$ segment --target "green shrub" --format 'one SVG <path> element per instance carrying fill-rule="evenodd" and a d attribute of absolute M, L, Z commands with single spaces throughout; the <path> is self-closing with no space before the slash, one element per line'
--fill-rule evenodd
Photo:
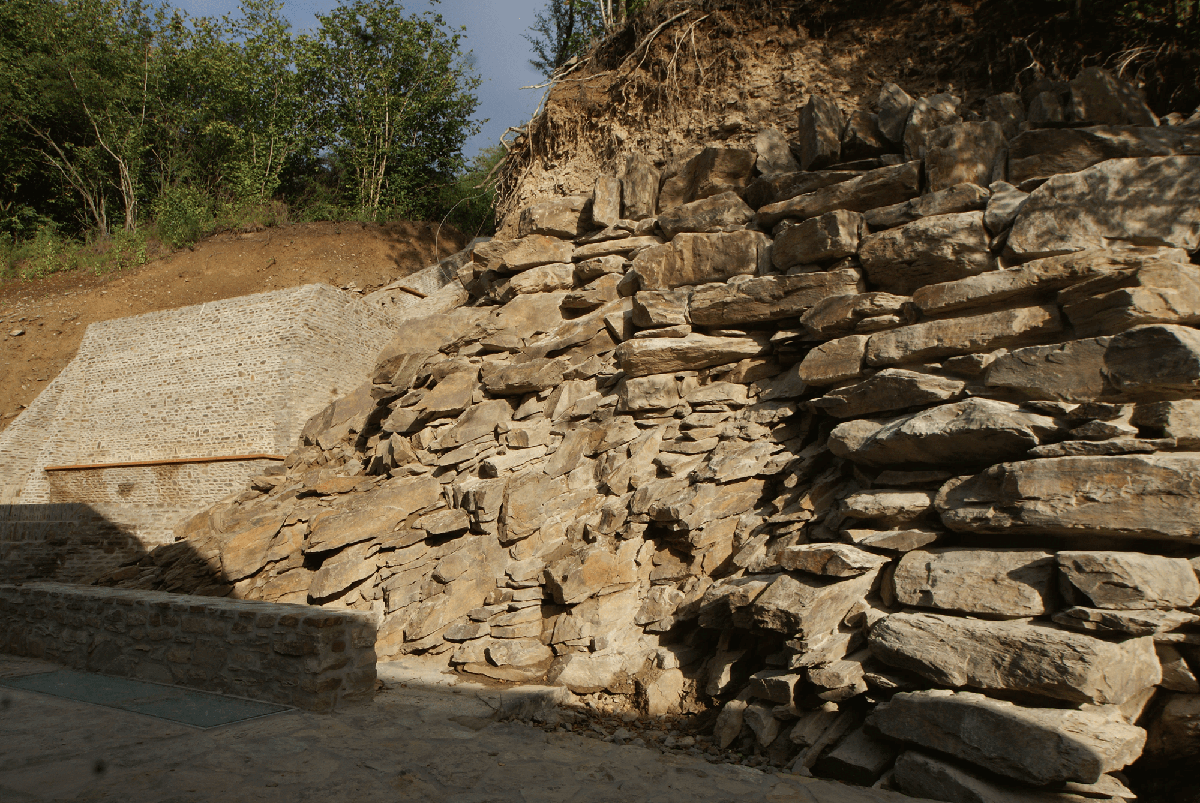
<path fill-rule="evenodd" d="M 159 240 L 173 248 L 177 249 L 194 243 L 215 229 L 215 222 L 212 198 L 192 187 L 178 186 L 168 188 L 155 200 L 152 210 Z"/>

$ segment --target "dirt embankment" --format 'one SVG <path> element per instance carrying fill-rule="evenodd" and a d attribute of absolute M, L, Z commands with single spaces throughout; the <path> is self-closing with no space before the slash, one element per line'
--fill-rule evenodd
<path fill-rule="evenodd" d="M 1 432 L 73 358 L 90 323 L 313 283 L 323 283 L 370 292 L 460 249 L 467 242 L 459 231 L 432 223 L 397 222 L 380 226 L 355 223 L 314 223 L 287 225 L 250 233 L 224 233 L 204 240 L 196 246 L 136 268 L 99 276 L 77 270 L 38 280 L 0 283 L 0 425 Z"/>

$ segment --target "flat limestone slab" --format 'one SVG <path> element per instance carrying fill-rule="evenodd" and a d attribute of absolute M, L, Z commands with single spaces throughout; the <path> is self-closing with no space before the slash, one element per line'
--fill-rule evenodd
<path fill-rule="evenodd" d="M 966 480 L 954 479 L 941 488 L 936 505 L 945 526 L 956 531 L 997 534 L 1050 534 L 1173 539 L 1195 543 L 1200 541 L 1200 453 L 1161 453 L 1150 455 L 1065 457 L 998 464 Z"/>
<path fill-rule="evenodd" d="M 1068 710 L 1028 708 L 970 693 L 937 690 L 899 694 L 870 714 L 866 723 L 889 737 L 952 755 L 994 772 L 1029 783 L 1041 785 L 1066 781 L 1094 784 L 1108 771 L 1121 769 L 1139 756 L 1146 741 L 1146 731 L 1101 713 Z"/>

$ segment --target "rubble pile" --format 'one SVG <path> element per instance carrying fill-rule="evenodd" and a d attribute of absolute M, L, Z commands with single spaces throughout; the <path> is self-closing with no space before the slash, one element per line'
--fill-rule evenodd
<path fill-rule="evenodd" d="M 915 98 L 887 83 L 871 110 L 846 111 L 816 95 L 801 108 L 798 142 L 764 129 L 751 149 L 709 148 L 684 163 L 658 165 L 636 153 L 596 180 L 592 195 L 546 199 L 520 212 L 518 239 L 477 243 L 455 261 L 461 306 L 403 322 L 368 383 L 309 422 L 302 444 L 272 476 L 188 523 L 180 541 L 102 579 L 106 584 L 375 610 L 380 658 L 417 653 L 477 676 L 558 686 L 586 699 L 622 700 L 650 717 L 718 711 L 703 744 L 756 756 L 757 763 L 950 801 L 1070 801 L 1131 799 L 1119 772 L 1130 764 L 1200 757 L 1200 280 L 1200 118 L 1157 120 L 1131 87 L 1096 67 L 1067 83 L 1047 81 L 969 109 L 951 94 Z"/>

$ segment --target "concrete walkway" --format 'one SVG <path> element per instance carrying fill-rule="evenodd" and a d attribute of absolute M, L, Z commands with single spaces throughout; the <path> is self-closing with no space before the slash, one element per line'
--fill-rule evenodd
<path fill-rule="evenodd" d="M 526 725 L 492 719 L 499 691 L 404 664 L 382 664 L 379 675 L 389 687 L 371 703 L 350 707 L 329 716 L 293 711 L 201 731 L 135 713 L 0 687 L 0 798 L 3 802 L 116 800 L 129 802 L 250 801 L 254 803 L 417 801 L 456 803 L 577 803 L 667 801 L 769 801 L 773 803 L 913 803 L 910 797 L 787 775 L 775 775 L 638 746 L 620 746 L 566 733 L 551 733 Z M 53 665 L 0 655 L 0 677 L 55 670 Z"/>

